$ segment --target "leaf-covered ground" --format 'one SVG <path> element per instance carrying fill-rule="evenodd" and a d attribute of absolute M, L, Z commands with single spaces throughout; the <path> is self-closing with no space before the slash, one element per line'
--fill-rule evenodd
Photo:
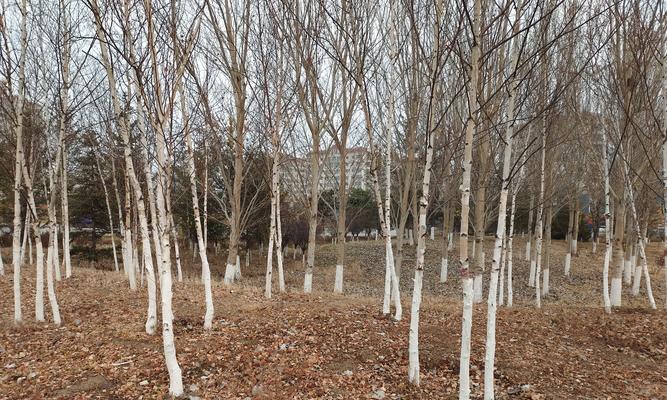
<path fill-rule="evenodd" d="M 294 262 L 289 251 L 287 270 L 288 293 L 266 300 L 263 295 L 264 262 L 257 252 L 252 254 L 250 267 L 243 268 L 244 282 L 229 289 L 217 281 L 214 285 L 215 322 L 213 331 L 203 332 L 203 292 L 196 276 L 175 285 L 174 303 L 178 357 L 189 397 L 235 399 L 361 399 L 365 398 L 444 399 L 457 397 L 461 316 L 459 283 L 454 265 L 448 283 L 439 284 L 439 242 L 429 242 L 420 328 L 421 386 L 417 388 L 407 384 L 407 347 L 411 280 L 414 252 L 406 247 L 406 258 L 402 274 L 404 318 L 398 323 L 379 314 L 383 279 L 382 245 L 378 242 L 349 243 L 345 295 L 332 295 L 334 254 L 332 245 L 320 247 L 312 295 L 299 294 L 303 277 L 300 256 Z M 601 254 L 591 255 L 590 244 L 580 245 L 580 256 L 574 258 L 571 280 L 562 277 L 563 242 L 554 242 L 551 260 L 551 293 L 538 311 L 533 306 L 532 289 L 526 285 L 527 267 L 522 259 L 523 243 L 519 241 L 514 274 L 515 306 L 511 309 L 500 306 L 497 319 L 496 398 L 563 399 L 667 399 L 667 318 L 664 310 L 649 310 L 643 285 L 641 295 L 634 299 L 624 287 L 623 306 L 607 316 L 601 309 Z M 122 274 L 76 267 L 73 278 L 60 281 L 57 288 L 64 325 L 34 324 L 34 269 L 26 265 L 23 276 L 24 325 L 13 325 L 12 274 L 0 278 L 0 398 L 163 398 L 169 386 L 162 355 L 160 334 L 152 337 L 144 334 L 145 288 L 131 293 Z M 474 309 L 472 368 L 473 397 L 481 399 L 486 317 L 484 302 Z M 664 305 L 665 286 L 662 268 L 655 265 L 660 246 L 652 244 L 650 255 L 653 289 L 659 309 Z M 215 273 L 222 273 L 222 254 L 214 256 Z M 197 263 L 185 267 L 198 268 Z"/>

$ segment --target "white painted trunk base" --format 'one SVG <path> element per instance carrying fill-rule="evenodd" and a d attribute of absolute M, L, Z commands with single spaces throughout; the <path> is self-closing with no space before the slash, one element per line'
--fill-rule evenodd
<path fill-rule="evenodd" d="M 640 287 L 641 287 L 642 269 L 641 265 L 637 265 L 635 268 L 634 272 L 632 290 L 632 295 L 635 296 L 639 295 Z"/>
<path fill-rule="evenodd" d="M 308 271 L 305 273 L 304 280 L 304 293 L 311 293 L 312 291 L 312 282 L 313 276 L 312 271 Z"/>
<path fill-rule="evenodd" d="M 507 254 L 505 253 L 502 258 L 501 266 L 500 271 L 500 275 L 498 281 L 498 295 L 497 304 L 500 306 L 504 305 L 505 285 L 504 281 L 505 277 L 506 262 L 506 258 Z"/>
<path fill-rule="evenodd" d="M 530 240 L 526 242 L 525 253 L 525 260 L 528 261 L 530 260 L 531 245 L 531 241 Z"/>
<path fill-rule="evenodd" d="M 435 240 L 435 229 L 436 228 L 432 227 L 430 229 L 430 240 Z"/>
<path fill-rule="evenodd" d="M 530 265 L 529 280 L 528 284 L 530 287 L 534 287 L 535 285 L 536 264 L 536 261 L 534 260 L 530 260 Z"/>
<path fill-rule="evenodd" d="M 624 284 L 628 285 L 632 283 L 631 278 L 632 280 L 632 264 L 630 259 L 629 259 L 624 260 L 623 280 Z"/>
<path fill-rule="evenodd" d="M 411 315 L 409 333 L 409 346 L 408 350 L 409 354 L 408 381 L 418 387 L 420 380 L 418 335 L 419 325 L 419 313 L 422 294 L 421 296 L 423 277 L 423 270 L 415 269 L 414 288 L 411 309 Z"/>
<path fill-rule="evenodd" d="M 571 261 L 571 253 L 568 252 L 565 257 L 564 270 L 564 274 L 565 276 L 569 276 L 570 275 Z"/>
<path fill-rule="evenodd" d="M 41 247 L 41 243 L 36 246 L 36 286 L 35 309 L 35 318 L 37 322 L 45 322 L 44 309 L 44 271 L 43 256 Z"/>
<path fill-rule="evenodd" d="M 459 375 L 459 399 L 470 399 L 470 382 L 469 378 L 470 362 L 471 336 L 473 312 L 473 279 L 469 277 L 462 279 L 463 297 L 462 327 Z"/>
<path fill-rule="evenodd" d="M 234 279 L 236 280 L 240 280 L 242 276 L 241 274 L 240 263 L 240 257 L 237 253 L 236 260 L 236 265 L 234 273 Z"/>
<path fill-rule="evenodd" d="M 610 296 L 611 306 L 616 307 L 621 307 L 622 301 L 622 278 L 613 277 L 611 281 L 611 289 Z"/>
<path fill-rule="evenodd" d="M 474 279 L 473 290 L 473 302 L 475 303 L 479 303 L 483 301 L 483 277 L 480 273 L 480 275 L 475 275 Z"/>
<path fill-rule="evenodd" d="M 441 260 L 440 281 L 440 283 L 444 283 L 447 281 L 448 271 L 448 258 L 446 257 L 442 257 Z"/>
<path fill-rule="evenodd" d="M 549 289 L 550 291 L 549 284 L 549 268 L 547 268 L 542 270 L 542 296 L 545 296 L 549 294 Z"/>
<path fill-rule="evenodd" d="M 496 342 L 496 292 L 495 287 L 497 287 L 499 278 L 498 271 L 491 271 L 487 311 L 487 331 L 485 353 L 484 378 L 484 397 L 486 400 L 490 400 L 494 399 L 494 366 Z"/>
<path fill-rule="evenodd" d="M 224 279 L 224 283 L 228 285 L 233 283 L 236 270 L 236 266 L 233 264 L 227 263 L 226 266 L 225 274 Z"/>
<path fill-rule="evenodd" d="M 343 291 L 343 278 L 344 266 L 342 265 L 336 265 L 335 279 L 334 288 L 334 293 L 341 294 Z"/>

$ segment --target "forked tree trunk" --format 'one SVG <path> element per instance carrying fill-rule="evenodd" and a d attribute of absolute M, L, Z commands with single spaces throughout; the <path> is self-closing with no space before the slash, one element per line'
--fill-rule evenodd
<path fill-rule="evenodd" d="M 624 176 L 625 178 L 625 185 L 628 191 L 628 195 L 630 207 L 634 224 L 635 234 L 640 238 L 639 245 L 639 249 L 640 261 L 642 265 L 642 270 L 645 278 L 647 293 L 649 304 L 652 309 L 656 309 L 656 306 L 652 291 L 651 280 L 648 268 L 644 239 L 640 227 L 639 220 L 636 208 L 632 185 L 630 180 L 629 171 L 627 160 L 624 160 L 623 164 L 625 172 Z"/>
<path fill-rule="evenodd" d="M 37 290 L 36 289 L 35 312 L 37 322 L 44 322 L 43 274 L 44 276 L 44 254 L 39 224 L 39 219 L 37 215 L 37 209 L 34 197 L 32 178 L 29 174 L 26 164 L 25 159 L 23 159 L 22 168 L 29 208 L 28 212 L 32 213 L 32 235 L 35 242 L 36 250 Z M 47 291 L 52 313 L 52 317 L 55 325 L 59 326 L 61 322 L 60 314 L 55 292 L 53 264 L 47 260 L 46 270 L 47 280 Z"/>
<path fill-rule="evenodd" d="M 150 241 L 146 217 L 144 200 L 141 188 L 134 169 L 131 152 L 129 127 L 126 114 L 122 111 L 116 85 L 116 79 L 110 59 L 102 26 L 102 22 L 97 0 L 91 0 L 96 28 L 96 36 L 100 43 L 101 56 L 102 62 L 105 68 L 115 117 L 119 125 L 121 135 L 123 142 L 126 179 L 132 187 L 137 205 L 137 209 L 141 233 L 143 258 L 145 267 L 148 291 L 148 311 L 145 329 L 148 334 L 154 334 L 157 322 L 156 285 L 153 267 Z M 131 285 L 136 287 L 135 266 L 131 259 L 131 253 L 126 257 L 133 268 L 129 271 Z M 126 233 L 126 240 L 131 241 L 131 234 Z M 129 213 L 129 208 L 126 203 L 126 219 Z M 129 253 L 131 245 L 127 247 Z M 126 228 L 130 224 L 126 222 Z"/>
<path fill-rule="evenodd" d="M 377 152 L 373 138 L 373 131 L 369 106 L 365 95 L 360 95 L 369 142 L 371 158 L 370 174 L 375 197 L 381 232 L 384 241 L 385 251 L 385 271 L 384 290 L 382 311 L 385 316 L 391 313 L 390 304 L 393 297 L 395 304 L 395 312 L 394 319 L 399 321 L 402 317 L 402 306 L 400 300 L 400 292 L 396 275 L 391 238 L 391 160 L 393 137 L 391 126 L 386 129 L 385 167 L 385 190 L 384 205 L 381 193 L 379 180 L 377 172 L 379 168 L 376 156 Z M 390 120 L 393 128 L 394 118 L 394 89 L 390 87 L 389 99 L 390 115 Z M 394 33 L 391 29 L 390 42 L 393 47 L 394 39 Z"/>
<path fill-rule="evenodd" d="M 112 182 L 115 196 L 118 215 L 119 221 L 119 231 L 121 242 L 121 250 L 122 252 L 121 257 L 123 264 L 123 270 L 126 276 L 128 274 L 128 270 L 130 267 L 127 263 L 127 243 L 125 237 L 126 232 L 123 215 L 123 209 L 121 205 L 120 194 L 119 192 L 116 174 L 115 163 L 113 156 L 111 158 L 112 178 Z"/>

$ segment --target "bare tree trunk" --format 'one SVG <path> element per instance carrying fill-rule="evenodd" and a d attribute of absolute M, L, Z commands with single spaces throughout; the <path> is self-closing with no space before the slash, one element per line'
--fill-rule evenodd
<path fill-rule="evenodd" d="M 70 236 L 69 213 L 68 190 L 68 150 L 66 145 L 64 145 L 62 151 L 62 172 L 61 199 L 63 231 L 63 254 L 65 266 L 65 274 L 66 278 L 71 277 L 72 273 L 71 255 L 70 248 Z M 114 249 L 114 258 L 117 266 L 115 251 Z M 104 194 L 108 203 L 108 194 Z M 112 240 L 113 238 L 113 228 L 112 230 Z"/>
<path fill-rule="evenodd" d="M 115 271 L 119 273 L 119 268 L 116 251 L 115 241 L 115 237 L 113 221 L 112 212 L 109 199 L 109 195 L 100 164 L 98 154 L 96 150 L 94 150 L 95 157 L 97 169 L 103 189 L 105 197 L 105 202 L 107 209 L 108 214 L 111 237 L 112 250 L 113 254 Z"/>
<path fill-rule="evenodd" d="M 419 202 L 419 228 L 417 238 L 416 262 L 413 294 L 411 308 L 409 338 L 409 357 L 408 378 L 410 383 L 418 386 L 420 381 L 418 341 L 419 317 L 422 293 L 422 287 L 424 267 L 424 258 L 426 247 L 426 237 L 427 233 L 426 220 L 430 190 L 430 181 L 433 151 L 433 141 L 434 131 L 427 131 L 427 137 L 426 158 L 422 183 L 422 192 Z"/>
<path fill-rule="evenodd" d="M 459 372 L 459 400 L 466 400 L 470 398 L 470 385 L 469 378 L 470 356 L 472 322 L 473 278 L 469 267 L 468 240 L 470 205 L 470 184 L 472 168 L 472 153 L 474 134 L 477 127 L 475 116 L 479 108 L 479 104 L 477 100 L 477 89 L 479 78 L 480 59 L 481 21 L 482 0 L 474 0 L 474 10 L 472 24 L 473 38 L 469 71 L 470 76 L 467 91 L 468 112 L 465 137 L 464 158 L 462 167 L 463 173 L 461 188 L 461 213 L 459 255 L 461 265 L 460 270 L 463 292 L 462 330 Z"/>
<path fill-rule="evenodd" d="M 447 281 L 448 273 L 448 255 L 449 245 L 448 245 L 450 218 L 450 206 L 448 202 L 445 202 L 443 206 L 443 228 L 441 248 L 441 260 L 440 279 L 440 283 L 444 283 Z"/>
<path fill-rule="evenodd" d="M 232 195 L 232 203 L 230 221 L 230 231 L 226 269 L 224 280 L 227 285 L 233 283 L 237 275 L 236 260 L 239 248 L 241 209 L 241 187 L 243 179 L 243 134 L 237 134 L 234 141 L 234 173 Z M 241 127 L 235 129 L 243 129 L 245 128 Z"/>
<path fill-rule="evenodd" d="M 154 334 L 157 322 L 156 285 L 153 267 L 149 232 L 146 215 L 144 200 L 141 188 L 134 169 L 131 152 L 129 127 L 126 114 L 122 112 L 119 97 L 117 92 L 115 75 L 111 63 L 107 47 L 97 0 L 91 0 L 96 27 L 96 36 L 100 42 L 101 58 L 106 71 L 114 112 L 123 141 L 126 179 L 132 187 L 137 205 L 137 210 L 140 226 L 144 264 L 146 269 L 148 293 L 148 311 L 145 327 L 147 334 Z M 130 285 L 136 287 L 135 267 L 131 260 L 132 268 L 129 272 L 130 276 Z M 126 214 L 129 214 L 129 208 L 126 203 Z M 128 13 L 126 3 L 123 12 Z M 130 241 L 131 234 L 127 236 Z M 162 227 L 167 227 L 166 222 Z M 129 260 L 132 255 L 128 255 Z"/>
<path fill-rule="evenodd" d="M 545 297 L 549 292 L 550 265 L 551 251 L 551 236 L 552 230 L 553 210 L 553 206 L 550 202 L 547 208 L 546 219 L 545 235 L 546 237 L 545 242 L 546 240 L 545 257 L 544 265 L 542 268 L 542 296 Z"/>
<path fill-rule="evenodd" d="M 664 306 L 667 310 L 667 58 L 663 56 L 662 81 L 661 99 L 664 108 L 663 109 L 662 155 L 663 193 L 663 214 L 664 218 L 663 241 L 663 268 L 665 283 L 665 302 Z"/>
<path fill-rule="evenodd" d="M 603 129 L 603 167 L 604 179 L 605 201 L 605 226 L 606 224 L 605 238 L 606 248 L 603 267 L 603 300 L 604 308 L 607 313 L 611 313 L 611 306 L 609 290 L 609 266 L 612 255 L 612 241 L 611 243 L 612 226 L 610 206 L 611 196 L 611 189 L 609 181 L 609 166 L 606 134 Z"/>
<path fill-rule="evenodd" d="M 211 329 L 214 312 L 214 308 L 212 296 L 210 269 L 204 239 L 204 235 L 200 216 L 198 195 L 196 183 L 196 170 L 194 160 L 193 140 L 191 135 L 186 101 L 182 87 L 181 85 L 180 91 L 183 119 L 186 124 L 184 128 L 187 153 L 188 170 L 190 181 L 191 200 L 192 200 L 195 228 L 197 239 L 197 247 L 202 267 L 202 279 L 204 286 L 206 309 L 204 320 L 204 329 Z"/>
<path fill-rule="evenodd" d="M 286 291 L 285 280 L 284 276 L 283 259 L 282 233 L 281 210 L 281 198 L 280 183 L 278 185 L 276 204 L 277 205 L 276 212 L 276 237 L 275 241 L 276 245 L 276 255 L 278 271 L 279 290 L 281 293 Z M 280 181 L 280 174 L 278 180 Z"/>
<path fill-rule="evenodd" d="M 304 280 L 304 293 L 312 293 L 312 283 L 315 254 L 316 238 L 319 188 L 319 155 L 320 137 L 319 133 L 311 133 L 313 141 L 310 164 L 310 191 L 309 226 L 307 256 L 307 262 Z"/>
<path fill-rule="evenodd" d="M 19 85 L 15 108 L 16 118 L 15 132 L 16 140 L 14 186 L 14 207 L 12 252 L 13 276 L 14 302 L 14 320 L 17 324 L 22 321 L 21 292 L 20 284 L 21 278 L 21 258 L 20 254 L 21 238 L 21 196 L 22 166 L 24 162 L 23 136 L 24 122 L 25 80 L 25 68 L 27 52 L 27 0 L 21 0 L 20 7 L 21 18 L 20 39 L 19 78 Z"/>
<path fill-rule="evenodd" d="M 527 238 L 525 250 L 525 260 L 530 262 L 531 256 L 531 243 L 533 235 L 533 228 L 532 230 L 533 222 L 534 200 L 534 195 L 531 189 L 529 207 L 528 219 L 527 234 Z"/>
<path fill-rule="evenodd" d="M 573 224 L 574 224 L 573 228 L 574 228 L 572 240 L 572 256 L 576 256 L 578 253 L 578 242 L 580 214 L 580 207 L 579 194 L 578 191 L 575 195 L 575 212 Z"/>
<path fill-rule="evenodd" d="M 542 143 L 541 156 L 540 189 L 537 214 L 536 219 L 536 226 L 535 230 L 537 235 L 536 244 L 536 263 L 534 281 L 536 301 L 536 307 L 540 309 L 541 305 L 540 276 L 543 239 L 543 225 L 544 219 L 543 215 L 545 196 L 545 167 L 546 157 L 547 131 L 546 114 L 542 118 L 541 137 L 541 145 Z"/>
<path fill-rule="evenodd" d="M 613 259 L 615 264 L 612 275 L 611 284 L 611 305 L 614 307 L 620 307 L 622 303 L 622 277 L 624 266 L 624 249 L 623 247 L 625 239 L 626 203 L 626 196 L 625 187 L 622 187 L 620 193 L 619 193 L 618 204 L 615 208 L 616 213 L 614 231 L 614 245 L 615 253 Z"/>
<path fill-rule="evenodd" d="M 341 134 L 340 145 L 338 146 L 339 156 L 339 172 L 338 197 L 339 203 L 337 221 L 336 263 L 336 267 L 334 289 L 334 293 L 343 293 L 343 277 L 345 262 L 346 221 L 347 199 L 347 176 L 346 161 L 347 151 L 346 147 L 347 143 L 347 129 L 350 127 L 343 127 L 344 132 Z"/>
<path fill-rule="evenodd" d="M 39 220 L 33 192 L 33 182 L 26 165 L 25 159 L 23 159 L 22 168 L 28 201 L 29 207 L 28 211 L 33 215 L 31 224 L 33 239 L 35 241 L 36 253 L 37 287 L 35 305 L 36 320 L 40 322 L 44 321 L 43 290 L 44 258 L 44 254 L 39 225 Z M 47 268 L 46 272 L 47 278 L 47 292 L 54 322 L 58 327 L 61 323 L 61 320 L 54 287 L 54 272 L 52 268 L 53 264 L 47 260 Z"/>
<path fill-rule="evenodd" d="M 503 157 L 502 183 L 498 209 L 498 219 L 494 245 L 488 296 L 487 301 L 487 328 L 484 375 L 484 400 L 494 400 L 494 372 L 496 337 L 496 306 L 497 296 L 496 291 L 498 283 L 498 271 L 500 267 L 501 257 L 505 241 L 507 214 L 507 202 L 511 178 L 510 173 L 511 169 L 513 137 L 515 122 L 515 104 L 519 82 L 515 76 L 511 82 L 510 92 L 508 102 L 507 117 L 509 124 L 506 130 L 504 139 L 505 145 Z M 519 53 L 519 37 L 514 37 L 511 66 L 511 71 L 516 75 Z M 520 22 L 522 2 L 516 5 L 516 19 L 513 29 L 514 35 L 518 35 L 520 28 Z M 503 294 L 501 290 L 500 296 L 502 300 Z M 514 200 L 511 208 L 514 210 Z"/>
<path fill-rule="evenodd" d="M 570 273 L 571 261 L 573 249 L 572 242 L 573 231 L 574 217 L 574 206 L 571 200 L 569 206 L 568 229 L 566 239 L 566 244 L 568 247 L 565 258 L 564 267 L 564 275 L 569 278 Z"/>
<path fill-rule="evenodd" d="M 116 175 L 115 162 L 113 156 L 111 157 L 112 177 L 112 182 L 114 190 L 118 214 L 119 220 L 119 231 L 121 240 L 121 244 L 123 267 L 124 274 L 128 276 L 128 271 L 130 267 L 127 263 L 127 249 L 126 232 L 123 215 L 123 208 L 121 204 L 120 195 Z"/>
<path fill-rule="evenodd" d="M 628 164 L 625 158 L 623 163 L 624 169 L 625 185 L 628 191 L 628 197 L 634 223 L 635 234 L 640 238 L 639 245 L 639 249 L 640 261 L 642 265 L 642 270 L 645 276 L 648 300 L 651 308 L 656 310 L 656 304 L 653 296 L 650 275 L 648 270 L 647 259 L 645 251 L 645 247 L 644 238 L 640 229 L 639 219 L 636 208 L 632 185 L 630 180 Z"/>
<path fill-rule="evenodd" d="M 278 149 L 274 147 L 272 169 L 271 174 L 271 201 L 270 222 L 269 241 L 267 251 L 265 283 L 265 298 L 272 298 L 272 285 L 273 263 L 273 255 L 274 241 L 277 236 L 276 231 L 276 211 L 279 206 L 277 203 L 278 199 L 279 183 L 279 170 Z M 275 137 L 277 133 L 273 133 L 274 138 L 273 142 L 275 147 L 276 142 Z"/>

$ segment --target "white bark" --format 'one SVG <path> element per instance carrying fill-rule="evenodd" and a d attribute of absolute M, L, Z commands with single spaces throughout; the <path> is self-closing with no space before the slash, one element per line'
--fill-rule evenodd
<path fill-rule="evenodd" d="M 665 282 L 665 301 L 664 306 L 667 310 L 667 58 L 663 56 L 662 65 L 662 85 L 661 96 L 663 111 L 662 144 L 662 157 L 663 199 L 663 215 L 664 219 L 663 224 L 665 231 L 663 231 L 663 271 Z M 640 235 L 640 241 L 643 239 Z"/>
<path fill-rule="evenodd" d="M 344 266 L 339 264 L 337 266 L 336 264 L 335 276 L 334 289 L 334 293 L 342 294 L 343 290 L 343 276 Z"/>
<path fill-rule="evenodd" d="M 277 134 L 273 131 L 272 136 L 272 141 L 274 146 L 273 155 L 271 189 L 271 199 L 270 220 L 269 239 L 266 265 L 265 288 L 265 298 L 271 298 L 272 294 L 273 255 L 274 241 L 276 237 L 276 211 L 279 206 L 278 202 L 279 179 L 278 175 L 279 163 L 278 157 L 280 153 L 276 147 L 276 138 Z"/>
<path fill-rule="evenodd" d="M 409 382 L 418 386 L 420 381 L 420 374 L 418 342 L 419 319 L 422 296 L 422 287 L 424 267 L 424 259 L 426 247 L 426 240 L 427 230 L 426 221 L 430 192 L 430 185 L 433 151 L 433 138 L 436 133 L 428 128 L 427 129 L 426 157 L 423 174 L 421 196 L 418 203 L 419 207 L 419 230 L 417 234 L 416 264 L 415 269 L 414 285 L 411 309 L 409 337 L 409 346 L 408 351 L 409 355 L 408 378 Z M 436 19 L 436 25 L 435 32 L 438 32 L 439 23 Z M 440 43 L 437 39 L 435 43 Z"/>
<path fill-rule="evenodd" d="M 631 278 L 632 280 L 632 268 L 631 259 L 632 255 L 631 252 L 626 252 L 625 257 L 623 271 L 623 280 L 624 284 L 628 285 L 632 283 Z"/>
<path fill-rule="evenodd" d="M 178 282 L 182 282 L 183 280 L 182 268 L 181 267 L 180 251 L 178 239 L 178 235 L 177 231 L 173 217 L 173 213 L 170 212 L 171 218 L 170 224 L 171 226 L 171 234 L 174 244 L 174 248 L 175 258 L 177 269 L 177 278 Z"/>
<path fill-rule="evenodd" d="M 515 77 L 511 82 L 510 93 L 508 103 L 508 117 L 509 125 L 506 130 L 504 139 L 505 145 L 503 157 L 503 167 L 501 189 L 498 210 L 498 220 L 493 252 L 490 282 L 487 303 L 487 329 L 484 376 L 484 400 L 494 400 L 494 372 L 496 337 L 496 306 L 497 298 L 496 291 L 498 284 L 498 275 L 504 243 L 506 230 L 506 221 L 507 201 L 509 192 L 513 137 L 515 108 L 515 101 L 519 82 Z M 519 37 L 514 37 L 513 44 L 511 70 L 515 75 L 519 56 Z M 520 27 L 521 1 L 516 7 L 514 34 L 518 34 Z M 502 299 L 503 294 L 501 289 L 500 295 Z"/>
<path fill-rule="evenodd" d="M 28 211 L 33 215 L 31 224 L 33 240 L 35 241 L 36 251 L 37 288 L 36 292 L 35 309 L 36 320 L 40 322 L 44 320 L 44 299 L 43 295 L 44 253 L 40 234 L 39 223 L 39 219 L 37 215 L 37 209 L 34 197 L 33 190 L 32 178 L 29 174 L 26 164 L 25 159 L 23 159 L 22 168 L 28 201 Z M 47 291 L 51 308 L 54 323 L 59 326 L 61 323 L 60 315 L 54 288 L 54 273 L 51 260 L 47 260 Z"/>
<path fill-rule="evenodd" d="M 448 258 L 446 257 L 441 257 L 440 281 L 440 283 L 444 283 L 447 281 L 448 271 Z"/>
<path fill-rule="evenodd" d="M 603 302 L 604 308 L 607 313 L 611 313 L 611 303 L 609 291 L 609 265 L 611 261 L 612 253 L 612 247 L 611 236 L 612 228 L 610 205 L 611 191 L 609 179 L 609 167 L 606 135 L 603 129 L 603 167 L 604 179 L 605 201 L 605 222 L 606 226 L 605 237 L 606 248 L 603 267 Z"/>
<path fill-rule="evenodd" d="M 23 136 L 24 101 L 25 99 L 25 68 L 27 52 L 27 0 L 21 0 L 20 7 L 21 18 L 20 39 L 20 46 L 18 90 L 18 94 L 15 107 L 16 115 L 15 135 L 16 137 L 14 185 L 14 206 L 12 252 L 13 276 L 14 302 L 14 321 L 17 323 L 22 321 L 21 292 L 20 284 L 21 278 L 21 196 L 22 166 L 24 161 Z"/>
<path fill-rule="evenodd" d="M 481 30 L 481 0 L 475 0 L 473 18 L 473 41 L 471 53 L 470 80 L 467 88 L 468 94 L 468 113 L 466 127 L 463 166 L 462 164 L 461 204 L 460 241 L 459 246 L 463 295 L 462 328 L 459 373 L 459 400 L 468 400 L 470 396 L 470 389 L 469 374 L 472 319 L 473 281 L 469 266 L 468 239 L 470 204 L 470 185 L 472 166 L 472 151 L 474 135 L 476 128 L 475 114 L 478 110 L 479 106 L 477 99 L 477 88 L 479 76 L 479 70 Z"/>
<path fill-rule="evenodd" d="M 643 271 L 645 276 L 646 287 L 649 304 L 652 309 L 656 309 L 656 306 L 652 291 L 651 281 L 648 269 L 647 259 L 645 251 L 644 237 L 641 230 L 633 192 L 633 189 L 629 174 L 629 169 L 627 159 L 623 159 L 623 163 L 625 171 L 625 185 L 628 190 L 630 206 L 634 223 L 635 234 L 639 239 L 639 253 Z M 623 150 L 621 144 L 621 152 Z"/>
<path fill-rule="evenodd" d="M 283 255 L 282 228 L 281 215 L 280 208 L 281 200 L 280 185 L 278 185 L 277 197 L 276 220 L 276 237 L 275 241 L 276 247 L 276 256 L 278 271 L 278 275 L 279 291 L 282 293 L 286 291 L 284 272 L 283 262 L 284 253 Z"/>
<path fill-rule="evenodd" d="M 527 239 L 525 249 L 525 260 L 530 262 L 531 258 L 531 241 L 533 236 L 532 229 L 533 218 L 534 198 L 532 191 L 531 192 L 529 207 L 528 228 L 528 232 Z"/>
<path fill-rule="evenodd" d="M 213 325 L 213 316 L 214 312 L 213 305 L 213 295 L 211 289 L 211 270 L 208 263 L 208 257 L 206 254 L 206 246 L 204 242 L 204 235 L 201 220 L 199 213 L 199 197 L 197 193 L 197 171 L 195 167 L 194 152 L 194 147 L 189 125 L 187 122 L 184 130 L 185 134 L 185 142 L 187 151 L 188 173 L 190 180 L 190 194 L 192 202 L 192 211 L 194 215 L 195 225 L 195 232 L 197 235 L 197 245 L 195 246 L 199 253 L 199 259 L 201 260 L 202 278 L 204 285 L 204 300 L 206 304 L 206 312 L 204 315 L 204 329 L 211 329 Z M 181 106 L 184 121 L 188 121 L 187 115 L 188 115 L 185 97 L 181 86 L 180 90 Z"/>
<path fill-rule="evenodd" d="M 234 274 L 234 279 L 236 280 L 240 280 L 242 276 L 240 266 L 241 265 L 240 261 L 240 257 L 237 253 L 236 258 L 236 262 Z"/>
<path fill-rule="evenodd" d="M 119 273 L 119 268 L 116 251 L 115 241 L 115 237 L 113 221 L 112 212 L 109 199 L 109 195 L 100 164 L 98 154 L 96 150 L 94 150 L 95 157 L 97 170 L 101 181 L 105 197 L 105 202 L 107 210 L 108 216 L 111 235 L 111 240 L 115 271 Z"/>
<path fill-rule="evenodd" d="M 543 236 L 543 215 L 545 196 L 545 173 L 546 151 L 546 136 L 547 138 L 546 114 L 542 118 L 542 138 L 541 161 L 540 186 L 539 200 L 536 221 L 536 226 L 535 230 L 537 234 L 536 247 L 536 259 L 534 276 L 532 276 L 535 288 L 536 304 L 537 309 L 541 307 L 540 273 L 542 252 Z M 531 276 L 532 274 L 533 265 L 531 260 Z"/>
<path fill-rule="evenodd" d="M 106 38 L 102 26 L 102 22 L 97 0 L 92 0 L 91 5 L 93 9 L 96 28 L 96 36 L 100 43 L 100 53 L 102 61 L 107 73 L 107 79 L 110 91 L 114 113 L 123 141 L 123 151 L 127 178 L 130 182 L 136 201 L 141 233 L 143 257 L 146 273 L 148 292 L 148 309 L 145 329 L 148 334 L 155 333 L 157 321 L 156 286 L 152 260 L 151 248 L 146 217 L 144 200 L 141 188 L 134 169 L 131 153 L 129 127 L 126 114 L 122 111 L 116 85 L 116 80 L 106 44 Z M 129 273 L 131 287 L 136 286 L 135 267 L 131 261 L 132 267 Z M 164 205 L 165 199 L 158 195 L 157 203 Z M 156 132 L 157 142 L 165 138 L 158 138 L 164 132 Z M 171 300 L 171 293 L 165 294 L 163 289 L 163 302 L 166 295 Z M 169 270 L 169 290 L 171 290 L 171 274 Z M 166 220 L 161 225 L 165 228 L 169 227 Z M 166 234 L 168 239 L 168 232 L 161 232 L 162 237 Z M 131 235 L 127 235 L 126 240 L 131 241 Z M 161 244 L 164 251 L 165 244 Z M 127 259 L 132 259 L 130 254 Z M 167 193 L 161 192 L 162 196 Z M 125 9 L 127 13 L 127 3 Z M 162 260 L 163 265 L 166 260 Z"/>
<path fill-rule="evenodd" d="M 505 275 L 507 263 L 506 261 L 507 255 L 507 235 L 505 235 L 503 241 L 501 255 L 501 262 L 500 273 L 498 283 L 499 288 L 498 289 L 498 300 L 497 302 L 499 306 L 504 305 L 505 285 Z"/>
<path fill-rule="evenodd" d="M 474 275 L 473 286 L 473 303 L 480 303 L 483 299 L 483 276 L 479 274 Z"/>
<path fill-rule="evenodd" d="M 642 271 L 642 267 L 641 263 L 636 263 L 633 275 L 632 292 L 631 292 L 633 296 L 635 296 L 639 295 L 641 285 Z"/>
<path fill-rule="evenodd" d="M 61 201 L 62 213 L 63 235 L 63 255 L 65 266 L 65 274 L 66 278 L 71 277 L 72 273 L 71 255 L 70 248 L 70 235 L 69 214 L 68 191 L 68 151 L 67 146 L 63 146 L 62 153 L 62 168 Z M 118 271 L 115 249 L 115 244 L 113 244 L 114 258 L 116 269 Z M 105 195 L 108 203 L 108 195 L 105 191 Z M 111 215 L 111 211 L 107 204 L 110 217 Z M 113 228 L 112 231 L 112 242 L 113 240 Z"/>

